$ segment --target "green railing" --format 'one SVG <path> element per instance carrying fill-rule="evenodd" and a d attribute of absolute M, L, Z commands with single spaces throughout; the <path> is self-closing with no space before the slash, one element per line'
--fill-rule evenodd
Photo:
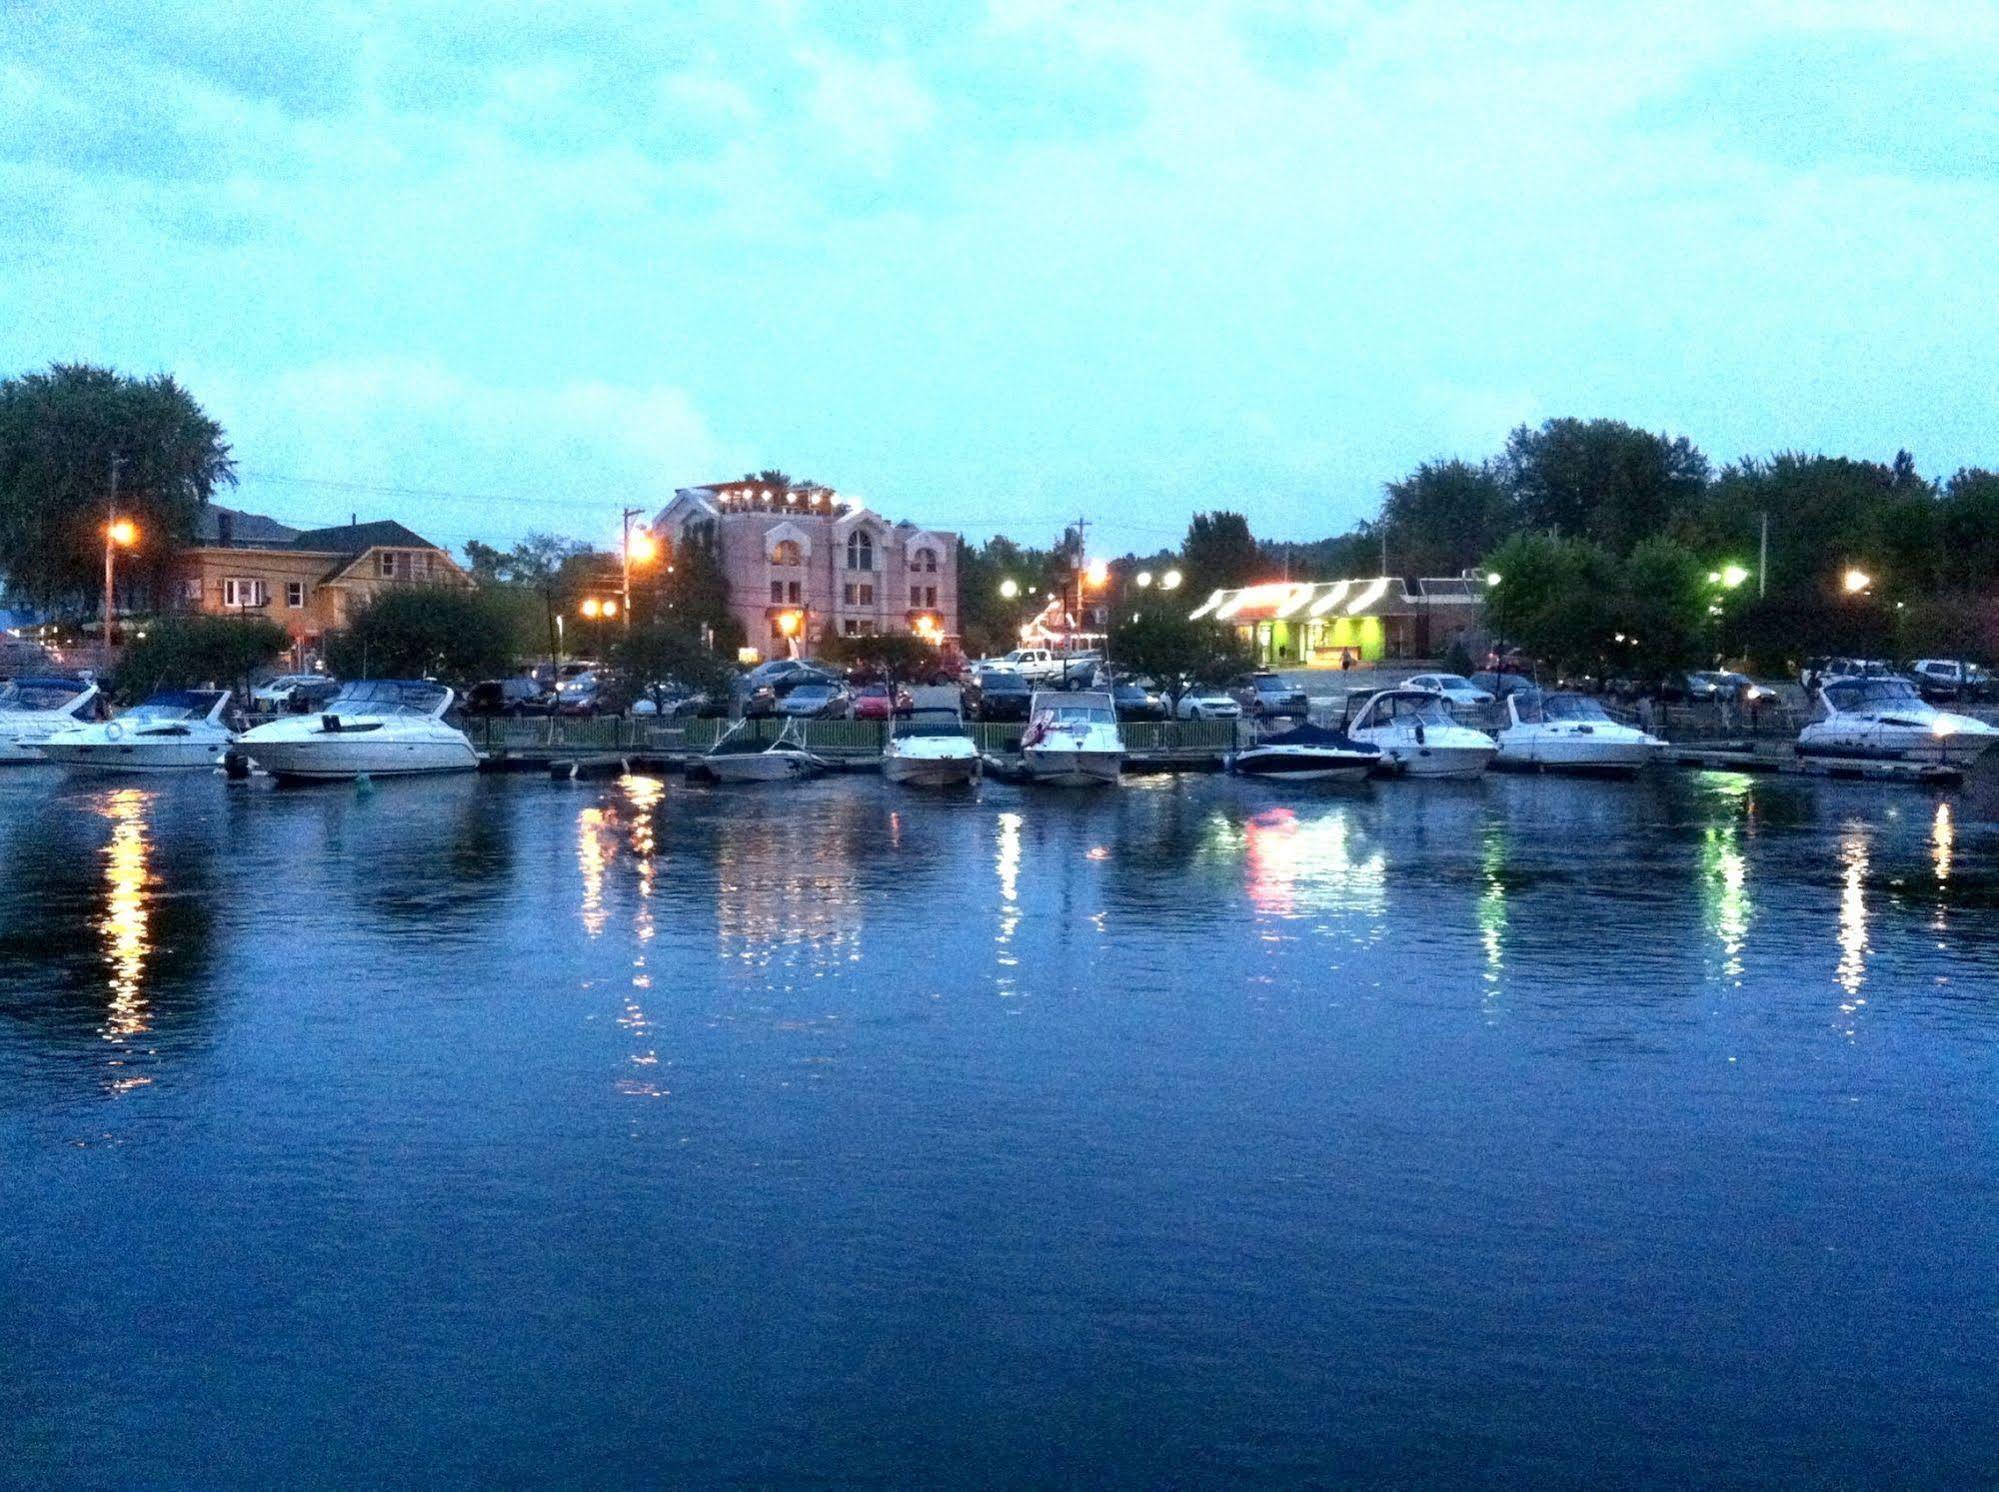
<path fill-rule="evenodd" d="M 606 754 L 626 751 L 670 755 L 705 751 L 730 723 L 711 718 L 598 717 L 570 718 L 532 717 L 520 718 L 492 717 L 469 720 L 465 726 L 475 747 L 484 753 L 549 751 Z M 1149 756 L 1212 756 L 1234 748 L 1243 727 L 1233 721 L 1191 721 L 1183 722 L 1128 722 L 1121 726 L 1127 750 Z M 814 752 L 831 757 L 872 757 L 881 755 L 889 731 L 885 721 L 807 720 L 793 723 L 793 736 Z M 982 752 L 1002 756 L 1019 752 L 1024 723 L 971 723 L 967 727 Z M 786 727 L 780 719 L 756 719 L 744 724 L 748 739 L 769 743 Z"/>

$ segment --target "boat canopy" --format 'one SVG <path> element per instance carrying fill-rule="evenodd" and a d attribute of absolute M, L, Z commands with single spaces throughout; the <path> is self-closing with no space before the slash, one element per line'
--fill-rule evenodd
<path fill-rule="evenodd" d="M 83 680 L 67 677 L 19 677 L 0 687 L 0 708 L 22 711 L 40 711 L 60 709 L 94 686 Z"/>
<path fill-rule="evenodd" d="M 1883 709 L 1925 708 L 1925 703 L 1909 680 L 1892 677 L 1850 677 L 1829 682 L 1821 691 L 1827 704 L 1836 711 L 1847 713 Z"/>
<path fill-rule="evenodd" d="M 1544 693 L 1535 689 L 1521 689 L 1508 694 L 1507 701 L 1516 722 L 1522 724 L 1538 724 L 1570 721 L 1596 723 L 1616 723 L 1599 700 L 1587 695 L 1573 692 Z"/>
<path fill-rule="evenodd" d="M 1259 745 L 1271 746 L 1315 747 L 1325 749 L 1343 750 L 1379 755 L 1378 748 L 1371 744 L 1357 742 L 1343 732 L 1305 722 L 1284 731 L 1261 736 Z"/>
<path fill-rule="evenodd" d="M 1457 723 L 1451 714 L 1445 696 L 1428 690 L 1397 689 L 1384 691 L 1371 697 L 1363 704 L 1351 723 L 1355 727 L 1364 725 L 1374 727 L 1406 723 L 1434 726 L 1451 726 Z"/>
<path fill-rule="evenodd" d="M 892 733 L 894 739 L 959 737 L 968 735 L 961 714 L 956 708 L 940 706 L 916 707 L 908 716 L 895 722 Z"/>
<path fill-rule="evenodd" d="M 378 716 L 405 714 L 440 716 L 449 703 L 453 693 L 445 686 L 426 680 L 358 680 L 344 684 L 322 712 L 329 715 Z"/>
<path fill-rule="evenodd" d="M 230 697 L 227 690 L 179 690 L 156 693 L 125 713 L 129 717 L 168 720 L 204 719 Z"/>

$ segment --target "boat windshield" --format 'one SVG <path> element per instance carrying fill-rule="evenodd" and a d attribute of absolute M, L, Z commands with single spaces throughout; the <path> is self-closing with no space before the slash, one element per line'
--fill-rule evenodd
<path fill-rule="evenodd" d="M 954 712 L 897 721 L 893 729 L 893 738 L 898 739 L 964 737 L 968 733 Z"/>
<path fill-rule="evenodd" d="M 11 681 L 0 687 L 0 710 L 26 712 L 57 710 L 71 703 L 89 686 L 78 680 L 42 678 L 24 678 Z"/>
<path fill-rule="evenodd" d="M 1457 723 L 1450 713 L 1447 702 L 1442 696 L 1421 691 L 1397 691 L 1376 696 L 1365 708 L 1357 724 L 1372 726 L 1419 724 L 1427 726 L 1448 727 Z"/>
<path fill-rule="evenodd" d="M 224 691 L 173 691 L 153 695 L 124 714 L 122 718 L 163 722 L 199 720 L 206 718 L 219 702 L 227 697 Z"/>
<path fill-rule="evenodd" d="M 1911 683 L 1899 678 L 1863 677 L 1838 680 L 1826 685 L 1823 692 L 1827 701 L 1836 711 L 1849 712 L 1893 708 L 1922 708 L 1923 702 Z"/>
<path fill-rule="evenodd" d="M 448 691 L 441 685 L 425 681 L 401 680 L 361 680 L 344 684 L 335 696 L 324 708 L 325 714 L 361 716 L 416 715 L 431 716 L 439 713 L 448 697 Z"/>
<path fill-rule="evenodd" d="M 1553 693 L 1542 697 L 1542 708 L 1546 721 L 1610 722 L 1611 718 L 1601 702 L 1589 696 L 1575 693 Z"/>
<path fill-rule="evenodd" d="M 1115 717 L 1113 709 L 1102 705 L 1061 703 L 1045 707 L 1041 713 L 1042 720 L 1052 725 L 1103 724 L 1115 724 Z"/>

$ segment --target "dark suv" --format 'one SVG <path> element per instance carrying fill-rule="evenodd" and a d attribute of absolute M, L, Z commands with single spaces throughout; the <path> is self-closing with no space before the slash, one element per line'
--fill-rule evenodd
<path fill-rule="evenodd" d="M 980 722 L 1008 721 L 1026 721 L 1029 716 L 1034 687 L 1020 675 L 1006 671 L 992 670 L 978 673 L 965 692 L 967 710 Z"/>

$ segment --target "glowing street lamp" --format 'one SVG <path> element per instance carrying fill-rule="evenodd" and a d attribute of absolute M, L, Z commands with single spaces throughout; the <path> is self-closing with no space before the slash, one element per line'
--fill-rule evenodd
<path fill-rule="evenodd" d="M 1010 577 L 1002 580 L 999 587 L 999 593 L 1002 598 L 1009 600 L 1015 599 L 1020 593 L 1020 586 L 1017 580 Z"/>
<path fill-rule="evenodd" d="M 1108 583 L 1110 571 L 1107 563 L 1101 559 L 1090 563 L 1084 573 L 1085 580 L 1092 588 L 1101 588 Z"/>
<path fill-rule="evenodd" d="M 1166 571 L 1159 581 L 1161 588 L 1169 591 L 1177 589 L 1182 583 L 1184 578 L 1180 569 L 1174 568 Z"/>
<path fill-rule="evenodd" d="M 107 655 L 112 641 L 112 631 L 115 614 L 115 555 L 118 548 L 135 548 L 139 538 L 139 531 L 135 523 L 128 519 L 115 517 L 115 513 L 108 516 L 105 527 L 104 568 L 103 642 Z"/>
<path fill-rule="evenodd" d="M 1858 567 L 1849 567 L 1843 574 L 1843 585 L 1846 592 L 1851 595 L 1856 595 L 1866 591 L 1873 583 L 1872 577 Z"/>
<path fill-rule="evenodd" d="M 1150 571 L 1140 570 L 1134 577 L 1134 583 L 1141 589 L 1149 588 L 1154 580 Z"/>

